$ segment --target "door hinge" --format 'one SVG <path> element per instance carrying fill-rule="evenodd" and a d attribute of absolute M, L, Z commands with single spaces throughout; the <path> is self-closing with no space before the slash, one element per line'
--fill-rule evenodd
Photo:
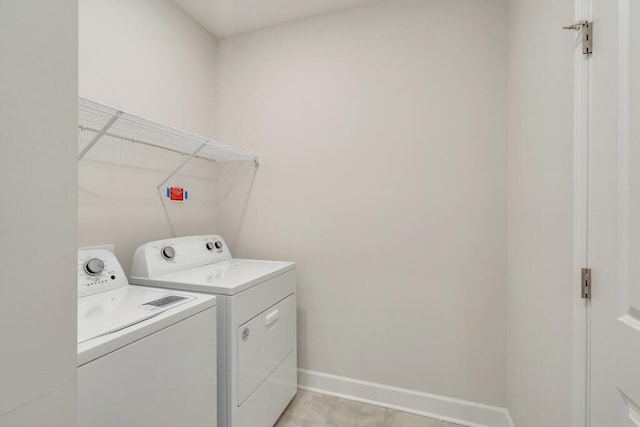
<path fill-rule="evenodd" d="M 581 297 L 584 299 L 591 299 L 591 290 L 592 286 L 591 273 L 591 268 L 583 268 L 581 274 Z"/>
<path fill-rule="evenodd" d="M 586 20 L 580 20 L 569 26 L 562 27 L 564 29 L 573 30 L 581 32 L 582 50 L 583 54 L 588 55 L 593 53 L 593 22 Z"/>

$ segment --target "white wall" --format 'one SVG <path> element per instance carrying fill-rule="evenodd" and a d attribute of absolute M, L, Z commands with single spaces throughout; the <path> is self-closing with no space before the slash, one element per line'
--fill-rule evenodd
<path fill-rule="evenodd" d="M 508 408 L 517 427 L 570 426 L 572 365 L 572 304 L 578 290 L 572 286 L 573 166 L 573 68 L 574 36 L 560 28 L 573 20 L 574 1 L 569 0 L 511 0 L 509 14 L 509 92 L 508 179 L 509 185 L 508 208 L 509 273 L 508 352 L 509 365 L 508 386 Z"/>
<path fill-rule="evenodd" d="M 37 426 L 72 427 L 75 423 L 76 334 L 76 196 L 77 174 L 75 156 L 77 108 L 77 2 L 69 0 L 52 2 L 37 0 L 0 0 L 0 179 L 4 187 L 0 202 L 0 427 Z"/>
<path fill-rule="evenodd" d="M 217 118 L 219 138 L 261 154 L 263 162 L 255 176 L 250 168 L 241 170 L 222 193 L 228 194 L 218 224 L 236 256 L 296 260 L 299 264 L 299 364 L 302 368 L 501 406 L 506 404 L 506 46 L 507 10 L 505 1 L 404 0 L 381 2 L 226 39 L 218 43 Z"/>
<path fill-rule="evenodd" d="M 172 125 L 219 138 L 262 154 L 263 163 L 256 175 L 252 166 L 211 171 L 207 164 L 198 164 L 179 180 L 205 192 L 212 184 L 217 190 L 194 205 L 162 207 L 155 195 L 145 192 L 176 160 L 154 152 L 133 150 L 108 140 L 81 168 L 80 244 L 117 243 L 125 269 L 137 243 L 170 235 L 216 231 L 223 233 L 238 256 L 292 259 L 299 262 L 300 367 L 498 405 L 508 405 L 517 426 L 568 425 L 571 387 L 571 308 L 572 131 L 572 38 L 558 29 L 572 20 L 573 2 L 514 0 L 509 1 L 509 92 L 508 221 L 506 212 L 505 101 L 507 20 L 505 1 L 460 2 L 404 0 L 378 3 L 223 40 L 215 62 L 216 42 L 167 1 L 104 2 L 81 0 L 80 94 L 86 97 Z M 117 186 L 135 185 L 130 198 L 118 198 Z M 508 234 L 508 339 L 506 330 L 507 230 Z M 215 227 L 210 220 L 221 206 Z"/>
<path fill-rule="evenodd" d="M 170 126 L 211 137 L 214 130 L 214 89 L 216 40 L 168 0 L 80 0 L 79 91 L 81 96 Z M 134 249 L 142 243 L 175 235 L 209 233 L 213 231 L 215 203 L 213 186 L 215 171 L 207 162 L 195 161 L 167 184 L 186 186 L 191 200 L 183 205 L 163 203 L 154 188 L 182 161 L 182 156 L 157 149 L 150 149 L 112 138 L 105 138 L 79 164 L 79 242 L 81 246 L 115 243 L 117 254 L 127 274 Z M 86 143 L 92 135 L 82 134 L 80 140 Z"/>
<path fill-rule="evenodd" d="M 216 40 L 186 15 L 170 0 L 80 0 L 79 33 L 79 90 L 80 96 L 175 127 L 210 136 L 214 131 L 213 120 Z"/>

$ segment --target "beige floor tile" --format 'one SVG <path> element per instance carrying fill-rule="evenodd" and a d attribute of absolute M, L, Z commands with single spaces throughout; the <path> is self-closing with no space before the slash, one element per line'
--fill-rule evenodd
<path fill-rule="evenodd" d="M 327 424 L 318 423 L 311 421 L 299 419 L 287 414 L 283 414 L 277 422 L 274 427 L 331 427 Z"/>
<path fill-rule="evenodd" d="M 306 421 L 310 424 L 313 423 L 324 425 L 330 425 L 329 420 L 330 415 L 338 399 L 334 397 L 322 394 L 302 390 L 298 390 L 297 394 L 289 405 L 285 410 L 285 414 L 289 415 L 290 417 L 299 420 Z"/>
<path fill-rule="evenodd" d="M 296 395 L 274 427 L 465 427 L 458 424 L 445 422 L 438 420 L 357 402 L 299 389 Z"/>
<path fill-rule="evenodd" d="M 386 427 L 442 427 L 443 425 L 442 421 L 434 419 L 389 409 L 387 409 L 385 414 L 384 425 Z"/>
<path fill-rule="evenodd" d="M 337 399 L 330 414 L 329 422 L 332 427 L 382 427 L 384 424 L 385 408 L 342 399 Z"/>

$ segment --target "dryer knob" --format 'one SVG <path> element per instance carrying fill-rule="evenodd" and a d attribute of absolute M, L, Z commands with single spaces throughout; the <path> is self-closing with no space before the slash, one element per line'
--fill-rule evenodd
<path fill-rule="evenodd" d="M 84 263 L 83 268 L 86 274 L 93 276 L 99 275 L 104 269 L 104 264 L 102 260 L 97 258 L 92 258 Z"/>
<path fill-rule="evenodd" d="M 173 259 L 175 255 L 175 250 L 174 248 L 170 246 L 165 246 L 167 247 L 163 247 L 161 251 L 161 254 L 164 259 L 169 260 Z"/>
<path fill-rule="evenodd" d="M 223 243 L 221 241 L 217 241 L 215 242 L 215 246 L 217 249 L 221 249 L 223 247 Z"/>
<path fill-rule="evenodd" d="M 211 251 L 212 250 L 214 249 L 214 243 L 210 242 L 207 242 L 206 245 L 207 250 Z"/>

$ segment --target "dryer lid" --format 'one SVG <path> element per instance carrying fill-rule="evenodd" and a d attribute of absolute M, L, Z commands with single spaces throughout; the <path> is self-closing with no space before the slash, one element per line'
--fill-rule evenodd
<path fill-rule="evenodd" d="M 132 277 L 130 282 L 143 285 L 154 286 L 225 295 L 234 295 L 295 268 L 295 263 L 291 262 L 252 260 L 234 258 L 230 260 L 218 262 L 152 278 Z"/>

